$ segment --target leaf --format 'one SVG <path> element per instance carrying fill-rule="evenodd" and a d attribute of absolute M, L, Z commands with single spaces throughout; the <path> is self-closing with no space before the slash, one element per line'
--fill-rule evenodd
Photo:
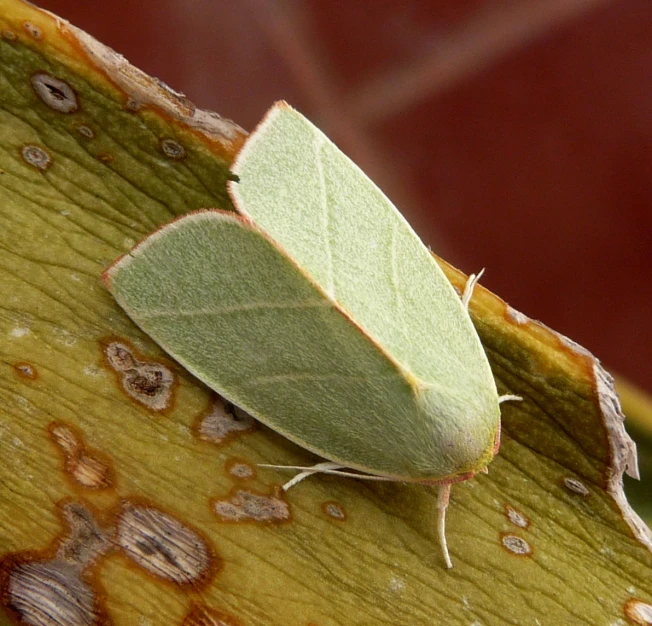
<path fill-rule="evenodd" d="M 646 392 L 621 377 L 616 377 L 616 387 L 622 406 L 623 411 L 627 419 L 627 428 L 637 445 L 640 475 L 640 480 L 634 480 L 625 476 L 625 491 L 631 504 L 649 526 L 652 522 L 652 397 Z"/>
<path fill-rule="evenodd" d="M 137 240 L 174 217 L 202 207 L 229 208 L 225 187 L 229 164 L 244 135 L 236 126 L 198 110 L 64 22 L 18 0 L 0 0 L 0 216 L 0 262 L 2 385 L 0 393 L 0 625 L 32 620 L 38 609 L 62 611 L 61 623 L 134 624 L 142 615 L 151 625 L 221 623 L 249 625 L 452 624 L 646 624 L 652 611 L 651 535 L 625 502 L 620 479 L 625 465 L 636 466 L 609 377 L 586 351 L 512 309 L 481 287 L 473 298 L 472 314 L 500 388 L 526 397 L 524 404 L 503 407 L 505 441 L 489 472 L 455 489 L 449 511 L 448 538 L 456 568 L 443 569 L 432 524 L 435 496 L 429 487 L 398 484 L 368 484 L 322 476 L 309 479 L 283 498 L 273 488 L 286 477 L 257 463 L 306 464 L 316 458 L 216 399 L 180 367 L 168 361 L 117 307 L 99 279 L 103 268 Z M 458 289 L 466 277 L 441 262 Z"/>

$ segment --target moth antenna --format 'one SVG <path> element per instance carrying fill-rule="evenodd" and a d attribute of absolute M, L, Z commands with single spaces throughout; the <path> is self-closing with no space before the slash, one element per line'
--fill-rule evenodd
<path fill-rule="evenodd" d="M 462 302 L 468 312 L 469 307 L 469 303 L 473 294 L 474 289 L 476 285 L 486 270 L 484 268 L 477 274 L 471 274 L 468 278 L 462 296 Z"/>
<path fill-rule="evenodd" d="M 439 485 L 437 500 L 437 527 L 440 545 L 446 566 L 446 568 L 451 569 L 453 565 L 449 554 L 445 532 L 446 511 L 449 503 L 451 486 L 449 483 Z"/>
<path fill-rule="evenodd" d="M 521 396 L 509 394 L 506 394 L 499 396 L 498 400 L 500 405 L 502 402 L 509 401 L 522 401 L 523 399 Z"/>

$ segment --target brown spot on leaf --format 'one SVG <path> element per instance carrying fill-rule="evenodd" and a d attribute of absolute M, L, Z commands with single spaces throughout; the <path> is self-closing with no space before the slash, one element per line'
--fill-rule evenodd
<path fill-rule="evenodd" d="M 242 626 L 242 622 L 234 617 L 223 612 L 208 608 L 204 605 L 196 604 L 192 604 L 190 610 L 183 621 L 182 626 Z"/>
<path fill-rule="evenodd" d="M 229 403 L 220 396 L 215 396 L 208 409 L 198 416 L 193 429 L 197 436 L 205 441 L 217 444 L 223 444 L 243 434 L 253 431 L 256 427 L 256 420 L 243 410 Z"/>
<path fill-rule="evenodd" d="M 342 505 L 334 501 L 329 501 L 322 503 L 321 508 L 323 513 L 330 518 L 336 521 L 342 522 L 347 520 L 347 515 Z"/>
<path fill-rule="evenodd" d="M 40 40 L 42 37 L 42 32 L 40 28 L 32 23 L 27 21 L 23 23 L 24 30 L 32 37 L 37 40 Z"/>
<path fill-rule="evenodd" d="M 280 489 L 275 489 L 269 494 L 262 493 L 251 490 L 244 490 L 240 488 L 233 488 L 225 499 L 211 499 L 211 508 L 221 522 L 230 523 L 251 522 L 269 524 L 279 524 L 291 521 L 290 506 L 284 498 L 284 492 Z"/>
<path fill-rule="evenodd" d="M 31 84 L 37 96 L 50 108 L 58 112 L 66 114 L 71 113 L 75 113 L 79 108 L 79 102 L 76 94 L 72 87 L 67 83 L 45 72 L 37 72 L 31 76 Z"/>
<path fill-rule="evenodd" d="M 113 533 L 101 528 L 90 509 L 84 504 L 78 502 L 70 501 L 61 505 L 64 519 L 68 528 L 67 536 L 60 542 L 57 552 L 58 557 L 84 568 L 96 561 L 98 557 L 107 552 L 112 545 Z"/>
<path fill-rule="evenodd" d="M 110 457 L 96 450 L 87 447 L 83 440 L 82 434 L 71 426 L 61 422 L 52 422 L 47 428 L 53 441 L 64 457 L 64 466 L 67 476 L 78 486 L 95 490 L 113 488 L 115 481 L 114 474 Z"/>
<path fill-rule="evenodd" d="M 66 529 L 62 537 L 49 548 L 41 552 L 21 552 L 7 555 L 0 560 L 0 603 L 10 617 L 20 624 L 43 626 L 110 626 L 111 622 L 104 606 L 104 592 L 90 571 L 100 558 L 111 547 L 111 537 L 97 524 L 92 513 L 85 505 L 75 502 L 64 502 L 59 507 Z"/>
<path fill-rule="evenodd" d="M 77 132 L 85 138 L 90 140 L 95 138 L 95 131 L 89 126 L 85 124 L 79 124 L 74 126 Z"/>
<path fill-rule="evenodd" d="M 19 377 L 32 380 L 36 379 L 38 375 L 34 366 L 29 363 L 25 362 L 19 362 L 14 364 L 13 368 L 15 372 Z"/>
<path fill-rule="evenodd" d="M 163 138 L 160 142 L 160 146 L 162 151 L 165 156 L 173 160 L 181 160 L 186 156 L 186 152 L 184 147 L 180 143 L 173 139 L 169 138 Z"/>
<path fill-rule="evenodd" d="M 111 369 L 117 376 L 120 386 L 127 395 L 149 409 L 156 412 L 164 412 L 171 408 L 176 379 L 170 367 L 160 361 L 150 360 L 145 360 L 128 342 L 114 339 L 106 339 L 101 342 L 103 353 L 106 361 Z"/>
<path fill-rule="evenodd" d="M 97 157 L 101 162 L 107 164 L 112 163 L 115 159 L 114 155 L 111 155 L 113 154 L 106 152 L 102 152 L 104 153 L 100 153 Z"/>
<path fill-rule="evenodd" d="M 125 500 L 117 521 L 117 542 L 126 556 L 145 570 L 156 577 L 176 585 L 198 588 L 208 583 L 221 566 L 221 560 L 212 551 L 207 540 L 197 531 L 191 528 L 188 524 L 174 516 L 146 503 Z"/>
<path fill-rule="evenodd" d="M 3 598 L 7 612 L 20 623 L 41 626 L 57 626 L 63 624 L 67 626 L 87 626 L 109 622 L 106 616 L 101 620 L 93 588 L 82 578 L 77 568 L 59 560 L 46 562 L 25 562 L 7 563 L 12 568 L 8 578 L 8 587 Z"/>
<path fill-rule="evenodd" d="M 160 368 L 155 366 L 143 368 L 139 371 L 132 374 L 128 372 L 125 376 L 126 384 L 133 390 L 134 394 L 143 397 L 154 398 L 158 393 L 163 383 L 163 373 Z"/>
<path fill-rule="evenodd" d="M 137 368 L 137 362 L 133 354 L 133 351 L 131 347 L 121 343 L 115 342 L 111 342 L 105 346 L 104 352 L 110 366 L 115 370 L 119 372 L 123 372 Z"/>
<path fill-rule="evenodd" d="M 15 41 L 17 39 L 17 35 L 12 31 L 7 29 L 3 29 L 0 33 L 0 37 L 1 36 L 3 40 L 11 42 Z"/>
<path fill-rule="evenodd" d="M 105 463 L 96 457 L 88 455 L 82 455 L 74 468 L 73 473 L 74 479 L 82 486 L 91 489 L 100 489 L 111 488 L 113 485 L 113 480 L 111 474 L 111 468 Z"/>
<path fill-rule="evenodd" d="M 243 481 L 254 479 L 257 473 L 256 468 L 251 465 L 242 459 L 236 458 L 235 457 L 228 460 L 225 465 L 226 470 L 232 479 Z"/>
<path fill-rule="evenodd" d="M 566 488 L 568 490 L 575 494 L 585 497 L 589 496 L 590 492 L 588 488 L 579 480 L 573 477 L 565 477 L 563 480 L 563 484 Z"/>
<path fill-rule="evenodd" d="M 53 161 L 48 151 L 39 146 L 31 144 L 23 145 L 20 150 L 22 158 L 31 166 L 40 171 L 45 171 L 52 165 Z"/>
<path fill-rule="evenodd" d="M 134 98 L 130 96 L 129 96 L 125 104 L 125 109 L 130 112 L 134 112 L 138 111 L 141 107 L 141 103 Z"/>
<path fill-rule="evenodd" d="M 501 543 L 505 549 L 506 549 L 511 553 L 518 556 L 531 556 L 533 549 L 527 541 L 516 535 L 509 533 L 501 533 Z"/>
<path fill-rule="evenodd" d="M 509 521 L 513 524 L 521 528 L 527 529 L 530 525 L 530 520 L 521 512 L 515 509 L 509 505 L 505 505 L 505 513 Z"/>
<path fill-rule="evenodd" d="M 652 604 L 634 598 L 627 601 L 625 604 L 624 610 L 626 617 L 631 624 L 638 626 L 652 626 Z"/>

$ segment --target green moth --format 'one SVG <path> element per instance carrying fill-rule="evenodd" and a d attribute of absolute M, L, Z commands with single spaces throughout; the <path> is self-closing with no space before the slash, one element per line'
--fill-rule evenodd
<path fill-rule="evenodd" d="M 285 488 L 318 471 L 363 478 L 439 485 L 438 532 L 447 567 L 451 567 L 445 536 L 445 514 L 451 483 L 464 480 L 485 469 L 499 448 L 500 402 L 513 396 L 499 396 L 485 353 L 466 308 L 475 281 L 470 281 L 462 301 L 429 252 L 399 212 L 367 176 L 318 129 L 284 102 L 275 104 L 239 152 L 228 189 L 237 212 L 207 210 L 190 213 L 157 230 L 105 271 L 105 284 L 128 315 L 167 352 L 205 384 L 287 438 L 330 461 L 303 470 Z"/>

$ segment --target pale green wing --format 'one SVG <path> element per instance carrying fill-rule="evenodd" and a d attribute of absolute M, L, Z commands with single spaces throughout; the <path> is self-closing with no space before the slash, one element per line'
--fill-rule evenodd
<path fill-rule="evenodd" d="M 347 316 L 274 242 L 247 220 L 219 210 L 192 213 L 160 229 L 108 269 L 104 278 L 114 297 L 136 323 L 185 367 L 212 388 L 282 434 L 325 457 L 352 467 L 397 478 L 418 480 L 446 477 L 481 467 L 489 461 L 495 428 L 482 425 L 469 434 L 467 419 L 440 419 L 431 413 L 439 401 L 436 396 L 418 396 L 396 363 Z M 459 406 L 453 401 L 445 411 L 474 413 L 482 404 Z"/>
<path fill-rule="evenodd" d="M 451 285 L 429 252 L 402 216 L 374 183 L 315 126 L 285 103 L 277 103 L 242 148 L 232 169 L 240 181 L 228 183 L 237 210 L 250 218 L 271 237 L 405 369 L 425 385 L 437 390 L 441 401 L 458 397 L 460 404 L 481 408 L 475 419 L 486 427 L 498 428 L 499 414 L 497 390 L 485 353 L 468 314 Z M 440 418 L 449 417 L 449 412 L 443 409 Z M 471 435 L 477 429 L 471 424 Z"/>

